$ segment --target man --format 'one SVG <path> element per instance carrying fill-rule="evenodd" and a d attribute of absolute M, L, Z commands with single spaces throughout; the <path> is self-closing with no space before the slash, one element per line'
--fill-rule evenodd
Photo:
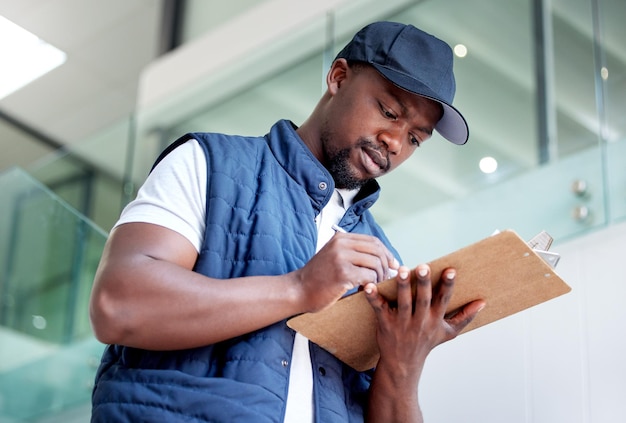
<path fill-rule="evenodd" d="M 109 344 L 97 375 L 93 398 L 92 421 L 331 422 L 409 422 L 422 420 L 418 399 L 418 384 L 426 356 L 435 346 L 455 337 L 484 305 L 481 300 L 469 304 L 451 319 L 443 316 L 454 284 L 455 269 L 446 269 L 441 281 L 431 282 L 429 268 L 424 264 L 415 269 L 418 282 L 416 298 L 411 297 L 409 268 L 400 266 L 394 250 L 368 210 L 379 195 L 375 178 L 396 168 L 437 130 L 456 145 L 466 143 L 469 129 L 460 113 L 451 104 L 455 89 L 450 48 L 443 42 L 411 26 L 381 21 L 363 28 L 338 55 L 327 76 L 328 88 L 309 118 L 298 128 L 287 120 L 276 123 L 265 137 L 241 137 L 200 133 L 184 136 L 163 152 L 137 197 L 123 212 L 106 245 L 92 293 L 91 318 L 97 339 Z M 320 311 L 362 286 L 378 319 L 377 338 L 381 354 L 376 370 L 359 373 L 285 326 L 286 319 L 299 313 Z M 398 304 L 392 308 L 378 293 L 376 284 L 397 272 Z M 332 225 L 344 228 L 336 235 Z"/>

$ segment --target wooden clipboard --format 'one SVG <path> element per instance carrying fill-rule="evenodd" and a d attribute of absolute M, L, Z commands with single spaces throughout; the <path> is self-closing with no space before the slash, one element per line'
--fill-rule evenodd
<path fill-rule="evenodd" d="M 453 295 L 448 308 L 449 313 L 476 299 L 486 300 L 486 306 L 466 328 L 462 333 L 475 329 L 566 293 L 572 290 L 539 255 L 513 231 L 507 230 L 494 235 L 430 262 L 432 281 L 439 281 L 441 272 L 448 267 L 454 267 L 458 271 Z M 362 291 L 341 299 L 331 307 L 320 312 L 303 314 L 288 320 L 287 325 L 358 371 L 363 371 L 375 367 L 379 357 L 379 353 L 376 341 L 376 317 Z M 378 284 L 379 291 L 387 300 L 395 300 L 397 296 L 397 286 L 394 278 Z"/>

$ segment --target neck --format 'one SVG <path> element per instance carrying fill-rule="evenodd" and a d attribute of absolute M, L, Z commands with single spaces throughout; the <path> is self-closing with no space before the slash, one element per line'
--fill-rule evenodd
<path fill-rule="evenodd" d="M 322 110 L 325 103 L 324 99 L 329 95 L 326 93 L 319 102 L 312 113 L 296 131 L 303 141 L 318 160 L 323 163 L 324 162 L 323 149 L 321 139 L 321 135 L 323 120 L 323 114 Z"/>

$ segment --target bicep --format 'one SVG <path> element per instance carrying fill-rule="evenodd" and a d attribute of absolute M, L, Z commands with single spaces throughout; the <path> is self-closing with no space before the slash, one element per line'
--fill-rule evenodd
<path fill-rule="evenodd" d="M 172 290 L 176 282 L 187 279 L 188 270 L 194 266 L 197 256 L 196 248 L 183 236 L 165 227 L 146 223 L 127 223 L 114 228 L 108 239 L 96 274 L 90 300 L 90 317 L 96 337 L 102 342 L 142 345 L 137 335 L 142 333 L 142 327 L 148 334 L 152 330 L 147 328 L 148 322 L 154 320 L 153 313 L 161 312 L 175 294 Z"/>

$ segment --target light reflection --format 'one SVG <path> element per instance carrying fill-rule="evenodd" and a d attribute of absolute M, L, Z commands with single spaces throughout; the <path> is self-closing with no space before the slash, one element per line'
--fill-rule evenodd
<path fill-rule="evenodd" d="M 601 76 L 603 80 L 607 80 L 609 75 L 609 73 L 608 68 L 604 67 L 602 67 L 600 73 Z"/>

